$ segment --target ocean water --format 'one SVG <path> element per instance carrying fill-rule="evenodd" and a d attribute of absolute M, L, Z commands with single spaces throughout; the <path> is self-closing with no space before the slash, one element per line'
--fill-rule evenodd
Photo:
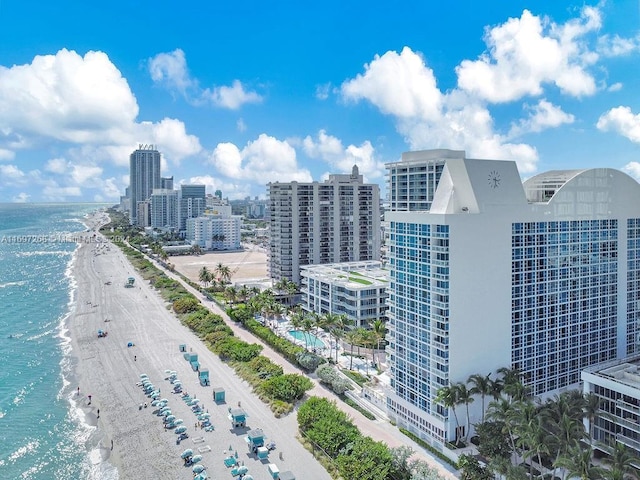
<path fill-rule="evenodd" d="M 93 204 L 0 204 L 0 480 L 41 479 L 45 480 L 80 479 L 110 480 L 117 479 L 117 471 L 109 463 L 99 462 L 96 447 L 100 439 L 96 428 L 84 423 L 82 414 L 75 404 L 73 394 L 75 387 L 71 345 L 65 322 L 74 306 L 75 286 L 71 273 L 76 247 L 72 233 L 86 230 L 82 220 L 86 214 L 104 206 Z"/>

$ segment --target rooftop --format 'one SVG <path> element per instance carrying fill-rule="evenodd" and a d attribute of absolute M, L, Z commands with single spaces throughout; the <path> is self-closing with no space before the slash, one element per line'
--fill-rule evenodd
<path fill-rule="evenodd" d="M 311 265 L 301 267 L 301 275 L 318 279 L 325 280 L 334 284 L 342 284 L 347 286 L 352 289 L 357 288 L 383 287 L 388 285 L 389 279 L 389 272 L 382 267 L 382 263 L 378 261 L 362 261 L 358 262 L 349 262 L 329 264 Z"/>

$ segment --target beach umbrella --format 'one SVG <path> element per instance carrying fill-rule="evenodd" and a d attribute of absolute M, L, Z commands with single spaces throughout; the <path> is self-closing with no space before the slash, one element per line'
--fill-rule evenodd
<path fill-rule="evenodd" d="M 243 477 L 243 480 L 254 480 L 252 475 L 248 474 Z"/>
<path fill-rule="evenodd" d="M 176 434 L 180 434 L 186 432 L 187 428 L 184 426 L 180 426 L 174 430 Z"/>
<path fill-rule="evenodd" d="M 203 470 L 202 472 L 194 477 L 194 480 L 205 480 L 208 478 L 206 470 Z"/>
<path fill-rule="evenodd" d="M 193 473 L 200 473 L 204 471 L 205 469 L 205 467 L 203 465 L 199 464 L 194 466 L 193 467 L 192 469 Z"/>
<path fill-rule="evenodd" d="M 162 415 L 166 417 L 171 416 L 172 416 L 172 413 L 170 409 L 162 411 Z"/>
<path fill-rule="evenodd" d="M 164 398 L 160 400 L 163 402 L 168 403 L 168 399 Z"/>
<path fill-rule="evenodd" d="M 192 464 L 199 463 L 202 459 L 203 458 L 202 455 L 196 455 L 191 458 L 191 460 Z"/>
<path fill-rule="evenodd" d="M 165 368 L 164 373 L 168 375 L 172 373 L 172 370 L 168 369 L 166 369 Z"/>
<path fill-rule="evenodd" d="M 173 423 L 176 425 L 180 425 L 184 423 L 183 419 L 176 419 Z"/>
<path fill-rule="evenodd" d="M 237 460 L 238 456 L 238 452 L 236 449 L 235 453 L 235 457 Z"/>
<path fill-rule="evenodd" d="M 165 422 L 171 422 L 175 420 L 177 418 L 173 415 L 169 415 L 165 418 Z"/>
<path fill-rule="evenodd" d="M 243 475 L 247 473 L 249 468 L 243 465 L 244 466 L 240 466 L 236 471 L 238 475 Z"/>
<path fill-rule="evenodd" d="M 140 376 L 141 379 L 148 378 L 148 375 L 145 373 L 141 373 Z"/>
<path fill-rule="evenodd" d="M 185 449 L 181 454 L 181 458 L 186 458 L 192 456 L 193 454 L 194 453 L 192 449 Z"/>
<path fill-rule="evenodd" d="M 151 406 L 158 406 L 159 402 L 160 404 L 159 400 L 154 399 L 151 403 Z"/>

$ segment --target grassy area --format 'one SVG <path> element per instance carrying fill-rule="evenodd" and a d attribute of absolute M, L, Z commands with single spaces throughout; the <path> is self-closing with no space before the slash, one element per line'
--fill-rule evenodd
<path fill-rule="evenodd" d="M 372 282 L 363 278 L 358 278 L 351 276 L 349 279 L 349 281 L 365 285 L 372 285 Z"/>
<path fill-rule="evenodd" d="M 371 420 L 375 420 L 377 418 L 372 413 L 362 407 L 356 402 L 350 398 L 344 395 L 343 395 L 339 397 L 348 405 L 357 410 L 361 413 L 367 418 Z"/>
<path fill-rule="evenodd" d="M 430 445 L 421 439 L 411 432 L 403 428 L 399 428 L 399 431 L 433 454 L 453 467 L 457 469 L 460 467 L 448 457 L 441 452 Z"/>
<path fill-rule="evenodd" d="M 344 369 L 340 371 L 342 371 L 343 375 L 344 374 L 359 385 L 360 387 L 364 386 L 364 384 L 368 382 L 368 378 L 356 372 L 350 370 Z"/>

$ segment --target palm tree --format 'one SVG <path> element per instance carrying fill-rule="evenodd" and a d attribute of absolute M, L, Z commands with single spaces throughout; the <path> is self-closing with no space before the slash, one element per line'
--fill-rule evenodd
<path fill-rule="evenodd" d="M 458 427 L 459 423 L 457 415 L 456 408 L 455 408 L 458 404 L 458 390 L 455 384 L 450 384 L 450 386 L 442 387 L 437 391 L 435 400 L 434 401 L 444 407 L 448 410 L 452 410 L 454 416 L 455 422 L 455 437 L 454 441 L 457 445 L 458 439 Z"/>
<path fill-rule="evenodd" d="M 624 480 L 629 476 L 635 474 L 634 465 L 637 459 L 627 448 L 623 443 L 613 441 L 609 443 L 608 452 L 609 456 L 603 460 L 610 467 L 604 472 L 603 477 L 607 480 Z"/>
<path fill-rule="evenodd" d="M 300 306 L 295 306 L 297 307 L 292 308 L 290 312 L 291 312 L 289 318 L 290 323 L 294 329 L 300 331 L 302 328 L 302 324 L 305 317 L 306 313 Z"/>
<path fill-rule="evenodd" d="M 385 340 L 386 332 L 386 323 L 380 319 L 375 319 L 371 324 L 371 330 L 375 337 L 376 348 L 379 350 L 380 348 L 380 343 Z M 379 362 L 374 358 L 373 360 L 377 367 Z"/>
<path fill-rule="evenodd" d="M 332 317 L 331 321 L 327 320 L 327 325 L 329 325 L 329 331 L 332 337 L 334 338 L 336 347 L 335 350 L 336 359 L 335 360 L 337 365 L 338 361 L 338 347 L 340 339 L 344 337 L 346 329 L 353 323 L 345 314 L 335 315 L 335 318 Z"/>
<path fill-rule="evenodd" d="M 529 395 L 529 390 L 522 382 L 522 373 L 516 368 L 512 368 L 502 367 L 497 370 L 498 373 L 502 375 L 503 387 L 503 391 L 513 399 L 521 400 Z"/>
<path fill-rule="evenodd" d="M 371 349 L 373 352 L 373 348 L 376 344 L 377 340 L 375 333 L 371 330 L 363 329 L 361 332 L 360 339 L 361 343 L 367 348 Z M 369 372 L 369 361 L 365 357 L 366 371 L 367 376 Z M 372 355 L 372 361 L 374 361 L 373 354 Z"/>
<path fill-rule="evenodd" d="M 199 274 L 199 280 L 203 285 L 205 287 L 210 283 L 212 276 L 211 272 L 208 270 L 206 266 L 204 266 L 200 269 Z"/>
<path fill-rule="evenodd" d="M 494 420 L 500 422 L 504 425 L 504 433 L 508 436 L 512 452 L 515 454 L 516 448 L 514 433 L 514 417 L 512 413 L 512 404 L 510 400 L 506 398 L 500 398 L 500 399 L 489 402 L 486 418 L 489 420 Z"/>
<path fill-rule="evenodd" d="M 457 392 L 457 404 L 464 404 L 466 409 L 466 413 L 467 423 L 465 433 L 464 442 L 467 443 L 470 429 L 470 425 L 469 404 L 474 401 L 473 394 L 467 387 L 465 383 L 460 382 L 456 384 Z"/>
<path fill-rule="evenodd" d="M 311 337 L 311 333 L 315 327 L 315 322 L 313 316 L 309 315 L 310 314 L 305 314 L 302 323 L 301 328 L 304 333 L 305 343 L 305 349 L 308 350 L 309 345 L 309 341 Z"/>
<path fill-rule="evenodd" d="M 542 455 L 550 455 L 550 448 L 547 442 L 547 433 L 543 427 L 542 417 L 537 416 L 534 421 L 525 426 L 521 426 L 518 431 L 518 442 L 523 451 L 522 455 L 524 459 L 531 459 L 535 457 L 542 473 L 543 466 L 542 461 Z M 530 475 L 531 473 L 531 465 L 530 466 Z"/>
<path fill-rule="evenodd" d="M 349 369 L 352 370 L 353 362 L 353 353 L 354 345 L 359 339 L 359 333 L 356 328 L 351 330 L 348 330 L 345 334 L 345 339 L 350 345 L 350 365 Z"/>
<path fill-rule="evenodd" d="M 588 428 L 587 432 L 590 443 L 592 440 L 593 428 L 596 416 L 600 409 L 601 400 L 595 393 L 589 392 L 588 394 L 584 395 L 582 408 L 584 416 L 587 420 L 588 424 Z"/>
<path fill-rule="evenodd" d="M 238 290 L 237 288 L 233 286 L 229 286 L 224 290 L 225 298 L 226 296 L 228 302 L 232 304 L 236 302 L 238 298 Z"/>
<path fill-rule="evenodd" d="M 219 278 L 222 284 L 223 283 L 228 283 L 230 282 L 231 272 L 230 268 L 222 263 L 223 262 L 219 262 L 215 269 L 215 271 Z"/>
<path fill-rule="evenodd" d="M 601 467 L 595 467 L 591 461 L 593 451 L 591 446 L 582 446 L 576 442 L 571 445 L 565 454 L 556 460 L 555 465 L 565 469 L 567 474 L 566 477 L 570 478 L 577 477 L 583 480 L 593 480 L 602 478 L 603 470 Z"/>
<path fill-rule="evenodd" d="M 250 295 L 250 289 L 245 285 L 243 285 L 238 292 L 238 296 L 240 301 L 242 302 L 246 302 Z"/>
<path fill-rule="evenodd" d="M 482 403 L 482 411 L 481 422 L 484 422 L 485 412 L 485 396 L 491 394 L 491 388 L 492 386 L 490 377 L 490 373 L 485 376 L 478 374 L 471 375 L 467 381 L 469 383 L 473 386 L 469 391 L 474 395 L 480 395 Z"/>

